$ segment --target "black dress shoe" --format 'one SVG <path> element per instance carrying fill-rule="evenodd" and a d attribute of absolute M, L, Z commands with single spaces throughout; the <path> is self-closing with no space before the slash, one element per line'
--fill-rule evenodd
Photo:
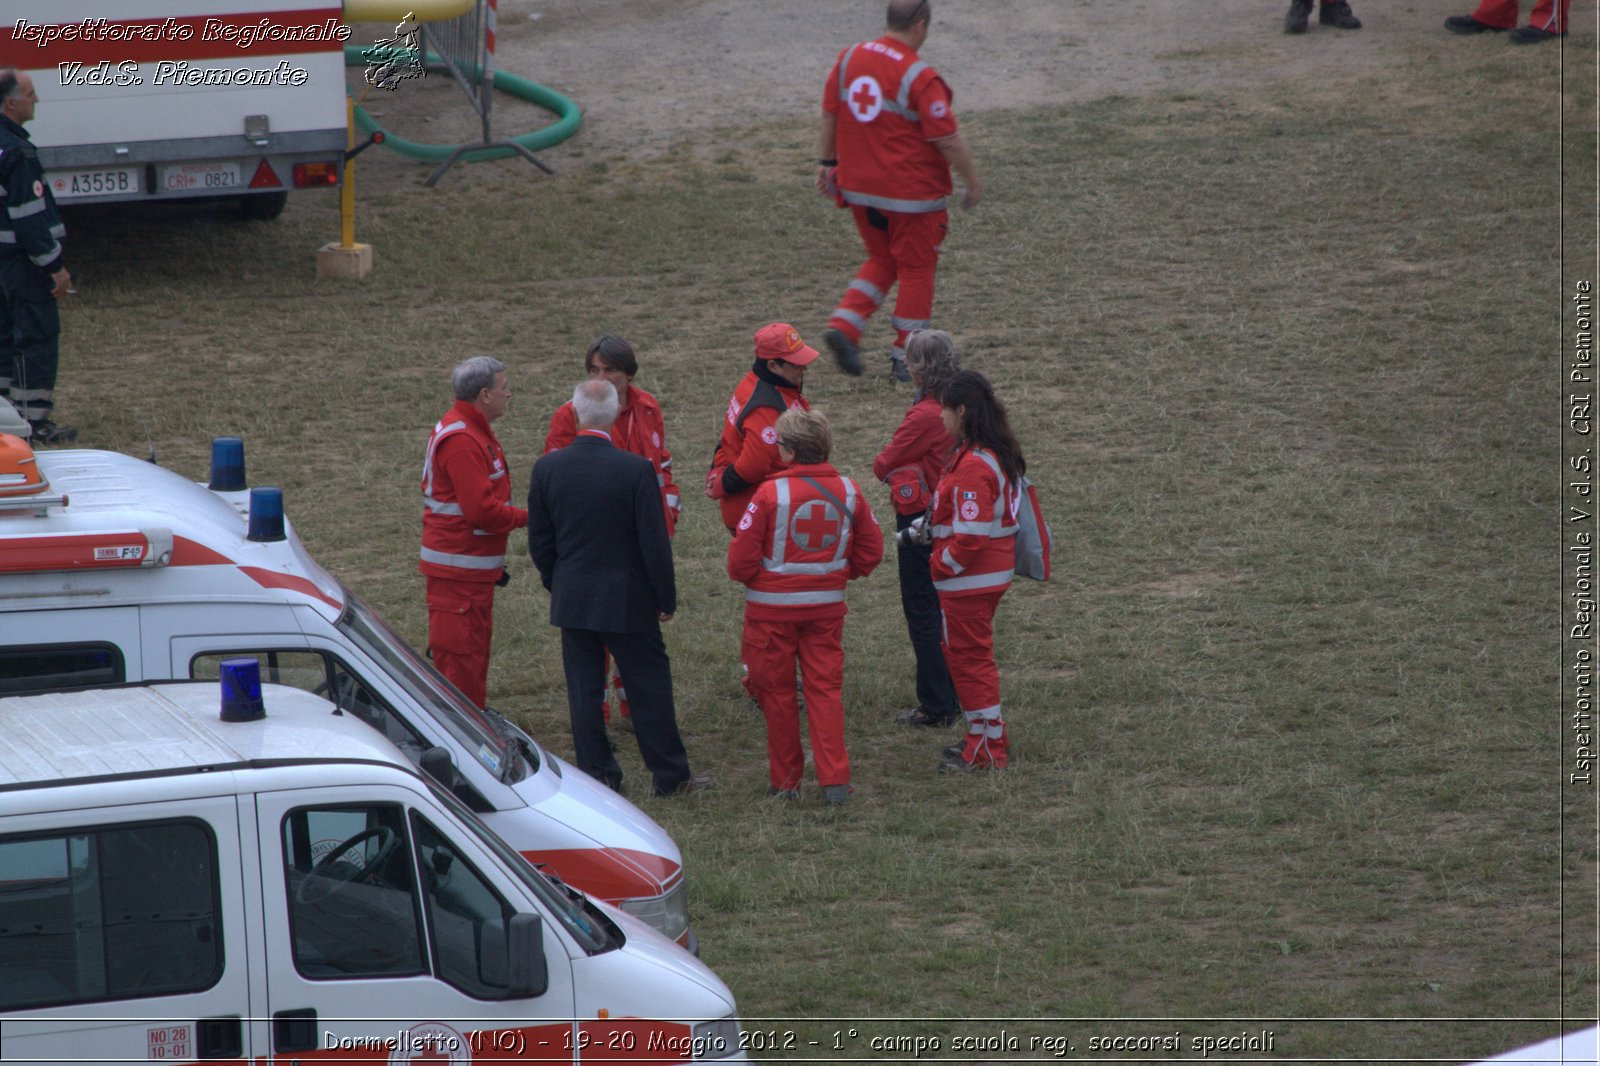
<path fill-rule="evenodd" d="M 1289 34 L 1302 34 L 1307 31 L 1309 18 L 1313 4 L 1312 0 L 1292 0 L 1284 21 L 1284 31 Z"/>
<path fill-rule="evenodd" d="M 1445 28 L 1453 33 L 1464 35 L 1470 35 L 1488 32 L 1504 32 L 1503 28 L 1490 25 L 1482 22 L 1469 15 L 1447 17 L 1444 22 Z"/>
<path fill-rule="evenodd" d="M 1509 38 L 1511 42 L 1517 44 L 1529 44 L 1540 43 L 1546 40 L 1565 36 L 1565 34 L 1542 29 L 1529 25 L 1510 31 Z"/>
<path fill-rule="evenodd" d="M 1353 30 L 1361 28 L 1362 23 L 1354 14 L 1348 2 L 1335 2 L 1331 3 L 1324 0 L 1319 9 L 1319 22 L 1324 25 L 1330 25 L 1336 28 L 1348 30 Z"/>
<path fill-rule="evenodd" d="M 919 706 L 896 714 L 895 722 L 902 725 L 928 727 L 946 727 L 957 721 L 961 716 L 955 712 L 944 714 L 934 712 L 923 706 Z"/>
<path fill-rule="evenodd" d="M 711 790 L 715 788 L 714 779 L 706 775 L 695 775 L 683 781 L 671 790 L 665 791 L 657 791 L 658 796 L 663 797 L 692 794 Z"/>
<path fill-rule="evenodd" d="M 35 444 L 49 445 L 69 443 L 76 440 L 78 433 L 77 429 L 73 427 L 58 426 L 51 420 L 41 420 L 30 424 L 30 441 Z"/>

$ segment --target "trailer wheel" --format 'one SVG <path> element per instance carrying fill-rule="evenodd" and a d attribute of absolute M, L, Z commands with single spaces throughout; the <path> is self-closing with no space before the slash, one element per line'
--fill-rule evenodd
<path fill-rule="evenodd" d="M 246 220 L 269 221 L 278 218 L 285 208 L 288 198 L 287 190 L 271 193 L 246 195 L 239 198 L 241 213 Z"/>

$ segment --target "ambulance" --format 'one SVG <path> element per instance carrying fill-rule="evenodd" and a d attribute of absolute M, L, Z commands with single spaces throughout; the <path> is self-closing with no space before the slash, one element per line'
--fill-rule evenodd
<path fill-rule="evenodd" d="M 244 655 L 260 660 L 265 681 L 292 685 L 329 698 L 344 712 L 380 733 L 534 864 L 600 900 L 612 903 L 695 952 L 681 852 L 662 828 L 627 800 L 549 752 L 502 714 L 477 708 L 343 584 L 312 560 L 284 514 L 278 489 L 246 489 L 241 440 L 221 437 L 214 447 L 211 480 L 204 486 L 144 460 L 103 450 L 31 450 L 23 440 L 0 432 L 0 696 L 143 681 L 217 678 L 221 661 Z"/>
<path fill-rule="evenodd" d="M 647 926 L 534 870 L 450 791 L 420 772 L 384 737 L 318 697 L 286 686 L 173 683 L 0 699 L 0 1057 L 7 1063 L 94 1062 L 417 1063 L 630 1061 L 655 1063 L 745 1059 L 733 996 L 707 966 Z"/>

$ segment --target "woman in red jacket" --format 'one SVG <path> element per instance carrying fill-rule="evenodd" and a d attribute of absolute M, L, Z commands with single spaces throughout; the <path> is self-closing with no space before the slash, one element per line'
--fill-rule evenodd
<path fill-rule="evenodd" d="M 1020 476 L 1025 472 L 1025 458 L 988 379 L 975 371 L 960 371 L 946 383 L 940 394 L 942 424 L 959 442 L 935 490 L 930 520 L 932 543 L 930 570 L 943 615 L 945 658 L 969 732 L 959 749 L 948 749 L 940 770 L 1006 769 L 1008 762 L 1008 744 L 993 646 L 993 615 L 1013 576 Z"/>
<path fill-rule="evenodd" d="M 954 342 L 946 331 L 922 330 L 912 333 L 906 345 L 907 366 L 916 389 L 915 400 L 872 466 L 875 477 L 889 485 L 898 533 L 927 513 L 933 490 L 956 443 L 941 422 L 940 389 L 959 370 Z M 916 661 L 915 684 L 917 705 L 898 714 L 895 721 L 911 726 L 945 727 L 960 719 L 958 703 L 942 651 L 939 601 L 930 576 L 930 548 L 926 542 L 898 543 L 898 567 L 901 603 Z"/>

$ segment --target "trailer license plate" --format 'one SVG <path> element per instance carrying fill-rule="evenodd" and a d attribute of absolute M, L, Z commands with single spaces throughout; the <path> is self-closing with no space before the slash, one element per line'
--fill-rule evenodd
<path fill-rule="evenodd" d="M 55 199 L 62 200 L 103 195 L 136 193 L 140 191 L 139 167 L 52 172 L 49 176 L 50 186 Z"/>
<path fill-rule="evenodd" d="M 217 162 L 175 165 L 162 168 L 160 174 L 163 190 L 171 192 L 203 191 L 212 190 L 223 191 L 237 189 L 242 186 L 240 166 L 236 163 Z"/>

